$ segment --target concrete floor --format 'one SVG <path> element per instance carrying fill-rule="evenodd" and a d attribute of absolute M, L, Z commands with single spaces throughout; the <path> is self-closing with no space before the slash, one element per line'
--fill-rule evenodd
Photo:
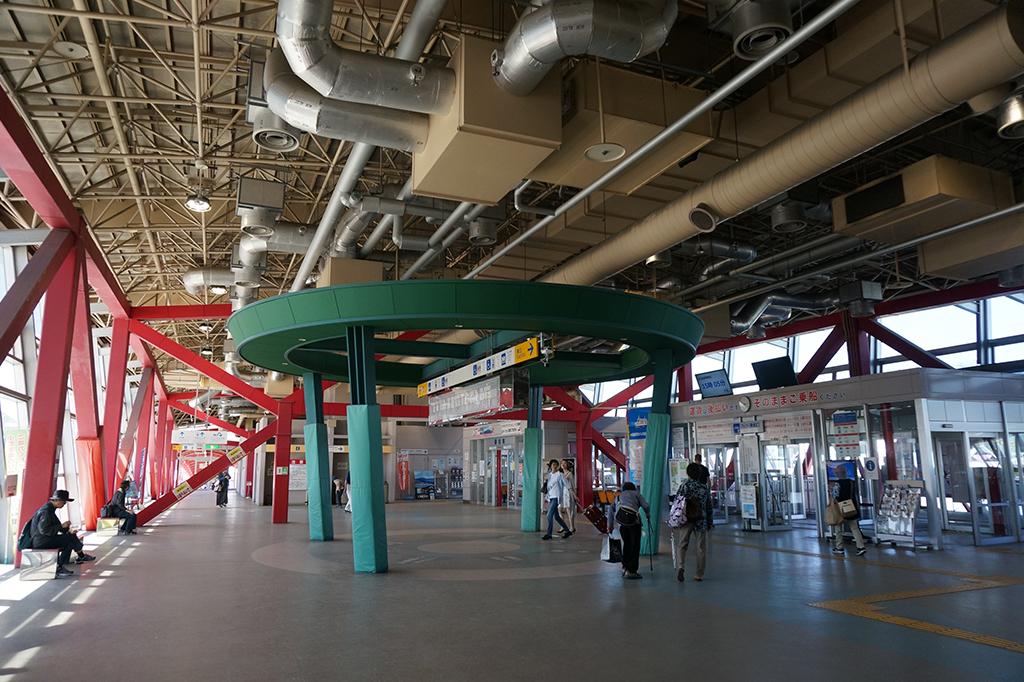
<path fill-rule="evenodd" d="M 290 525 L 271 526 L 268 510 L 234 499 L 227 511 L 215 508 L 212 493 L 199 492 L 134 538 L 111 538 L 96 550 L 99 560 L 68 581 L 21 582 L 11 572 L 0 578 L 0 679 L 51 680 L 70 675 L 90 680 L 190 680 L 421 679 L 478 680 L 753 679 L 1024 680 L 1024 549 L 1019 544 L 995 551 L 961 547 L 933 554 L 874 548 L 866 558 L 835 559 L 806 529 L 760 536 L 723 528 L 715 531 L 706 582 L 677 584 L 669 556 L 655 557 L 653 576 L 644 558 L 642 581 L 623 582 L 617 567 L 597 561 L 600 537 L 579 519 L 580 534 L 569 540 L 546 542 L 519 532 L 517 514 L 450 502 L 422 502 L 388 505 L 391 574 L 353 575 L 348 515 L 336 512 L 336 542 L 311 544 L 306 539 L 305 508 L 292 507 Z"/>

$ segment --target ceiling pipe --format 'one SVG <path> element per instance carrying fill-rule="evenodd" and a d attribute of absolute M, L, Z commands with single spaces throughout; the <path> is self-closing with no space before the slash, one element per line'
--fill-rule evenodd
<path fill-rule="evenodd" d="M 281 48 L 276 48 L 267 55 L 264 76 L 267 104 L 271 111 L 292 126 L 309 133 L 332 139 L 356 140 L 375 145 L 410 152 L 422 149 L 427 139 L 429 121 L 426 115 L 412 112 L 327 98 L 321 95 L 291 71 Z"/>
<path fill-rule="evenodd" d="M 698 277 L 702 282 L 728 267 L 735 264 L 745 264 L 754 261 L 757 256 L 757 249 L 750 245 L 738 243 L 727 239 L 715 237 L 702 237 L 694 241 L 682 242 L 679 250 L 691 255 L 710 255 L 722 259 L 709 264 L 703 268 Z"/>
<path fill-rule="evenodd" d="M 451 69 L 428 66 L 411 60 L 419 57 L 422 46 L 409 58 L 400 55 L 396 58 L 342 48 L 329 36 L 334 7 L 332 0 L 280 0 L 278 4 L 276 35 L 280 46 L 294 74 L 307 83 L 317 92 L 327 98 L 427 114 L 447 112 L 452 102 L 455 88 L 455 75 Z"/>
<path fill-rule="evenodd" d="M 436 257 L 457 240 L 468 227 L 470 222 L 479 217 L 488 207 L 484 204 L 473 204 L 469 202 L 462 202 L 452 213 L 449 217 L 434 233 L 428 240 L 428 249 L 406 272 L 401 275 L 400 280 L 407 280 L 432 262 Z"/>
<path fill-rule="evenodd" d="M 374 145 L 359 141 L 353 145 L 345 165 L 318 226 L 309 250 L 305 254 L 290 288 L 292 292 L 302 290 L 330 240 L 343 211 L 351 200 L 351 194 L 375 149 Z M 448 0 L 418 0 L 411 14 L 395 53 L 398 59 L 409 60 L 418 59 L 424 49 L 437 22 Z"/>
<path fill-rule="evenodd" d="M 677 18 L 678 0 L 551 0 L 520 17 L 501 48 L 494 50 L 491 60 L 496 82 L 509 93 L 521 96 L 530 95 L 554 66 L 566 57 L 590 55 L 618 62 L 632 62 L 659 49 L 664 43 Z"/>
<path fill-rule="evenodd" d="M 1024 212 L 1024 201 L 1001 210 L 892 245 L 847 258 L 839 263 L 831 263 L 790 277 L 779 282 L 736 294 L 693 309 L 693 312 L 702 312 L 764 294 L 813 278 L 833 274 L 843 267 L 848 268 L 905 249 L 917 246 L 932 240 L 944 237 L 978 226 Z"/>
<path fill-rule="evenodd" d="M 1024 1 L 1013 0 L 916 57 L 907 68 L 900 67 L 805 122 L 629 228 L 570 260 L 544 277 L 541 281 L 572 284 L 593 284 L 657 252 L 695 235 L 699 230 L 690 220 L 690 213 L 698 204 L 707 204 L 724 218 L 731 218 L 862 153 L 913 128 L 1024 71 Z"/>
<path fill-rule="evenodd" d="M 744 85 L 775 64 L 784 56 L 852 7 L 857 4 L 858 0 L 838 0 L 804 25 L 789 39 L 731 79 L 690 111 L 679 118 L 622 160 L 606 173 L 556 208 L 554 215 L 539 220 L 493 253 L 465 275 L 463 279 L 473 279 L 508 253 L 608 184 L 622 175 L 653 151 L 660 148 L 674 136 L 712 110 Z M 593 284 L 637 261 L 663 249 L 654 249 L 614 271 L 587 281 L 570 281 L 566 278 L 546 278 L 542 281 L 562 281 L 579 284 Z M 665 246 L 674 245 L 684 239 L 676 239 Z M 570 260 L 568 264 L 578 262 L 578 257 Z"/>
<path fill-rule="evenodd" d="M 397 217 L 393 215 L 385 215 L 378 223 L 368 236 L 358 253 L 360 258 L 366 258 L 373 252 L 380 241 L 393 227 Z M 413 196 L 412 189 L 412 179 L 411 175 L 395 196 L 396 199 L 402 200 L 406 200 Z"/>
<path fill-rule="evenodd" d="M 189 270 L 182 274 L 182 280 L 184 287 L 188 293 L 194 296 L 201 296 L 205 290 L 211 287 L 222 287 L 227 288 L 233 286 L 235 282 L 235 273 L 228 268 L 210 267 L 204 267 Z"/>
<path fill-rule="evenodd" d="M 766 313 L 770 313 L 769 320 L 775 321 L 780 319 L 793 309 L 802 310 L 822 310 L 834 307 L 839 304 L 839 295 L 832 294 L 821 296 L 797 296 L 784 293 L 768 293 L 754 299 L 750 300 L 733 310 L 730 325 L 733 334 L 743 334 L 761 320 Z"/>

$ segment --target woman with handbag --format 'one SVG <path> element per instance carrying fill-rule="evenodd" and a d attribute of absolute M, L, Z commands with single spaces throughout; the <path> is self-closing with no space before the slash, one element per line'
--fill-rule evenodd
<path fill-rule="evenodd" d="M 649 504 L 637 489 L 635 483 L 625 481 L 618 499 L 615 520 L 620 532 L 622 540 L 622 554 L 623 576 L 628 579 L 641 579 L 642 575 L 638 573 L 642 531 L 642 523 L 639 512 L 641 508 L 649 515 Z"/>
<path fill-rule="evenodd" d="M 859 526 L 860 515 L 854 482 L 848 478 L 846 467 L 836 467 L 836 474 L 837 478 L 832 487 L 831 496 L 833 501 L 827 511 L 831 518 L 833 529 L 834 542 L 832 552 L 836 554 L 844 555 L 844 525 L 848 526 L 854 537 L 857 549 L 857 556 L 862 556 L 867 552 L 866 542 Z"/>
<path fill-rule="evenodd" d="M 576 509 L 578 502 L 574 470 L 573 461 L 569 459 L 563 459 L 561 463 L 561 470 L 563 477 L 564 486 L 561 500 L 559 506 L 559 514 L 566 523 L 571 533 L 576 533 L 575 522 Z"/>

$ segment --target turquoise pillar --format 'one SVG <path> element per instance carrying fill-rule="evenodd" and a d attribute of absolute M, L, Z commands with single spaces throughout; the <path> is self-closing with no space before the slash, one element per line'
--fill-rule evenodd
<path fill-rule="evenodd" d="M 347 409 L 347 415 L 350 461 L 350 481 L 349 493 L 352 503 L 352 539 L 355 570 L 359 572 L 382 573 L 388 571 L 387 542 L 383 486 L 384 482 L 380 407 L 376 405 L 350 405 Z"/>
<path fill-rule="evenodd" d="M 325 541 L 334 539 L 331 496 L 330 461 L 329 442 L 324 417 L 322 377 L 317 373 L 305 373 L 303 385 L 306 415 L 304 431 L 306 459 L 309 532 L 311 541 Z"/>
<path fill-rule="evenodd" d="M 652 354 L 655 361 L 655 370 L 651 412 L 648 423 L 644 448 L 644 465 L 641 492 L 650 505 L 650 511 L 641 544 L 641 554 L 658 554 L 661 530 L 662 508 L 665 504 L 664 480 L 666 475 L 671 421 L 669 409 L 672 375 L 672 360 L 671 353 L 666 351 L 657 351 Z"/>
<path fill-rule="evenodd" d="M 543 397 L 543 389 L 539 386 L 531 386 L 529 390 L 529 398 L 527 414 L 527 426 L 524 435 L 523 470 L 523 494 L 521 508 L 521 531 L 526 532 L 540 532 L 541 493 L 540 486 L 540 471 L 543 458 L 543 434 L 541 426 L 541 412 Z"/>

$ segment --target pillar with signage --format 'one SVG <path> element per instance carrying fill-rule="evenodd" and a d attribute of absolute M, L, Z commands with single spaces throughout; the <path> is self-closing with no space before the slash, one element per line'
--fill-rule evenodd
<path fill-rule="evenodd" d="M 541 410 L 543 399 L 543 389 L 539 386 L 530 386 L 528 403 L 527 424 L 524 436 L 523 475 L 523 496 L 521 510 L 521 531 L 526 532 L 538 532 L 540 528 L 541 492 L 539 483 L 541 466 L 543 459 L 543 434 L 541 426 Z"/>
<path fill-rule="evenodd" d="M 660 533 L 660 523 L 665 502 L 664 490 L 667 465 L 671 421 L 669 407 L 673 367 L 671 353 L 667 351 L 657 351 L 652 355 L 655 363 L 652 403 L 644 443 L 643 466 L 641 482 L 641 493 L 651 506 L 641 545 L 641 552 L 645 554 L 658 554 Z"/>
<path fill-rule="evenodd" d="M 334 540 L 331 496 L 330 456 L 328 434 L 324 421 L 323 388 L 321 375 L 314 373 L 305 373 L 303 381 L 306 415 L 304 434 L 306 456 L 307 500 L 310 539 L 314 541 Z"/>
<path fill-rule="evenodd" d="M 347 353 L 352 404 L 347 409 L 350 455 L 350 478 L 349 495 L 352 505 L 352 537 L 355 572 L 382 573 L 388 571 L 388 562 L 384 491 L 383 453 L 380 406 L 376 404 L 375 359 L 373 348 L 373 329 L 365 327 L 348 327 L 347 332 Z"/>

